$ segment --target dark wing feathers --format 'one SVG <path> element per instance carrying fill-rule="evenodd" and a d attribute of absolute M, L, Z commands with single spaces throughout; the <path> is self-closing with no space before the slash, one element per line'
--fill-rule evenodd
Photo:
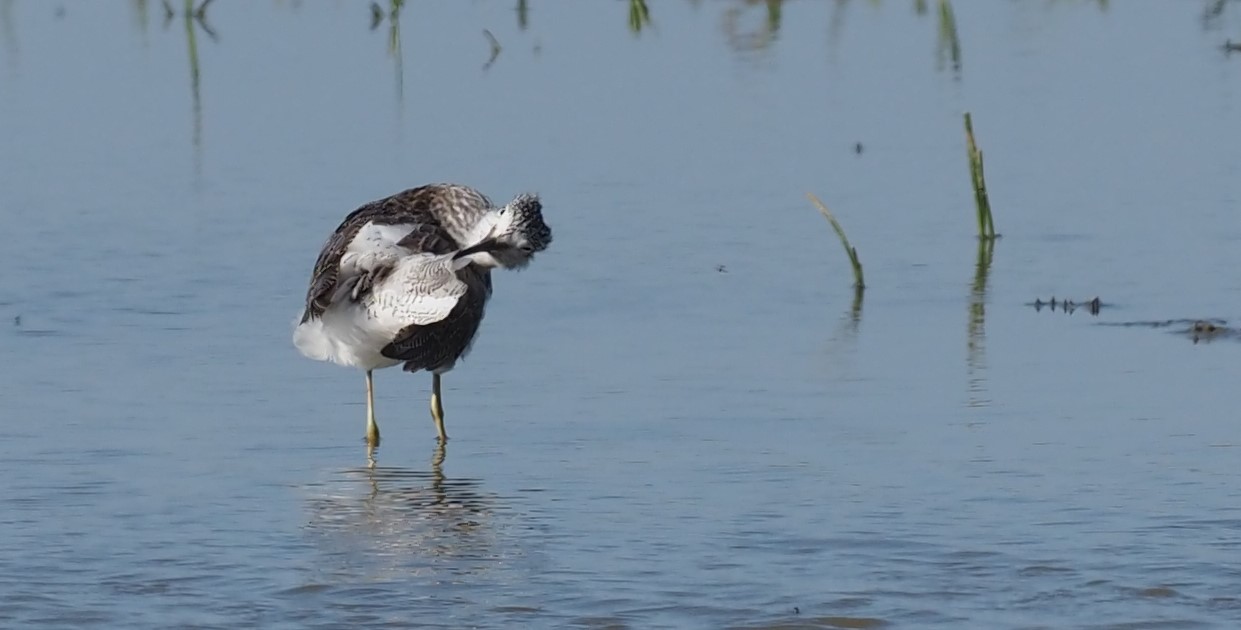
<path fill-rule="evenodd" d="M 460 249 L 462 245 L 458 244 L 441 225 L 423 222 L 414 225 L 412 231 L 397 244 L 412 251 L 423 252 L 439 255 L 448 254 Z"/>
<path fill-rule="evenodd" d="M 336 288 L 340 260 L 347 248 L 349 243 L 366 221 L 350 223 L 357 213 L 348 216 L 339 229 L 331 235 L 321 251 L 315 265 L 306 298 L 306 304 L 302 322 L 321 316 L 330 303 Z"/>
<path fill-rule="evenodd" d="M 321 316 L 337 295 L 341 259 L 362 227 L 371 222 L 390 225 L 410 224 L 413 230 L 398 244 L 411 250 L 444 255 L 463 247 L 452 235 L 452 230 L 463 234 L 490 206 L 490 201 L 480 193 L 464 186 L 436 184 L 411 189 L 365 204 L 349 214 L 326 242 L 317 259 L 307 293 L 302 323 Z M 353 283 L 347 290 L 355 300 L 383 277 L 388 270 L 377 270 Z M 490 280 L 487 276 L 486 281 L 489 290 Z M 452 229 L 445 223 L 452 221 Z"/>
<path fill-rule="evenodd" d="M 380 350 L 383 356 L 405 362 L 403 369 L 412 372 L 424 369 L 430 371 L 450 365 L 467 352 L 483 318 L 488 292 L 489 276 L 472 268 L 468 268 L 458 273 L 469 288 L 449 314 L 441 321 L 425 325 L 411 325 L 401 330 L 390 344 Z"/>

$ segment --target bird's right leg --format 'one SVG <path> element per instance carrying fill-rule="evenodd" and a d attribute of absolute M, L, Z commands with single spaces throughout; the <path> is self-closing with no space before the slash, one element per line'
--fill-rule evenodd
<path fill-rule="evenodd" d="M 373 383 L 373 376 L 371 370 L 366 370 L 367 419 L 366 437 L 367 449 L 367 456 L 369 464 L 373 467 L 375 465 L 374 452 L 380 443 L 380 433 L 375 419 L 374 406 Z"/>
<path fill-rule="evenodd" d="M 444 426 L 441 390 L 441 377 L 439 373 L 433 373 L 432 391 L 431 400 L 431 412 L 438 434 L 439 443 L 444 444 L 448 439 Z"/>

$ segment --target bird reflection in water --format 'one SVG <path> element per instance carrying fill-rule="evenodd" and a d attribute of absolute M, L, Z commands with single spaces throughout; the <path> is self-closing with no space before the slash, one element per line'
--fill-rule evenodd
<path fill-rule="evenodd" d="M 442 442 L 434 451 L 429 472 L 393 467 L 358 468 L 342 471 L 318 489 L 322 491 L 309 502 L 310 519 L 307 529 L 330 561 L 320 566 L 326 571 L 374 579 L 442 573 L 455 575 L 487 572 L 505 553 L 497 549 L 496 513 L 499 508 L 497 497 L 481 491 L 479 479 L 450 479 L 442 472 L 447 448 Z"/>

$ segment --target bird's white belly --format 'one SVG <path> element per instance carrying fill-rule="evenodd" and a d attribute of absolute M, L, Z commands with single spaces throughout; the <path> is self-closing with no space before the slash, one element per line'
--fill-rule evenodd
<path fill-rule="evenodd" d="M 319 319 L 309 321 L 298 325 L 294 333 L 294 344 L 303 355 L 312 359 L 331 362 L 366 370 L 379 369 L 398 365 L 401 361 L 384 357 L 380 351 L 391 342 L 397 332 L 374 317 L 361 304 L 347 301 L 331 305 Z"/>

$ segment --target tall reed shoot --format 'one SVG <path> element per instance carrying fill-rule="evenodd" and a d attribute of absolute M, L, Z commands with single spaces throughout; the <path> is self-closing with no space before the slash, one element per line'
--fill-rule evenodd
<path fill-rule="evenodd" d="M 982 151 L 978 149 L 974 135 L 970 113 L 966 112 L 964 117 L 970 173 L 975 197 L 977 212 L 977 226 L 979 237 L 983 239 L 994 240 L 997 236 L 995 230 L 991 208 L 987 194 Z"/>
<path fill-rule="evenodd" d="M 808 199 L 816 206 L 819 211 L 828 221 L 838 236 L 851 264 L 855 280 L 854 287 L 860 290 L 865 288 L 862 267 L 855 248 L 851 246 L 842 227 L 823 202 L 811 193 L 806 193 Z"/>

